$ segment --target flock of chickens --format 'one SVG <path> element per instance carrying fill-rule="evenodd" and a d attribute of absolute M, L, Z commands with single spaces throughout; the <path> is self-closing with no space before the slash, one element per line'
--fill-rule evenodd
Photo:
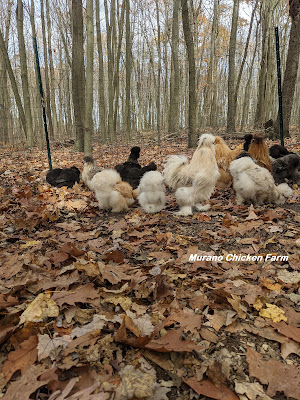
<path fill-rule="evenodd" d="M 95 194 L 100 209 L 106 209 L 116 213 L 126 211 L 137 200 L 146 213 L 158 213 L 166 206 L 166 185 L 175 192 L 175 198 L 180 209 L 177 215 L 192 215 L 193 210 L 202 211 L 208 211 L 211 206 L 208 202 L 216 187 L 220 188 L 229 187 L 232 181 L 236 196 L 236 203 L 260 205 L 264 203 L 284 204 L 293 192 L 289 184 L 297 183 L 299 179 L 300 158 L 297 154 L 290 152 L 284 147 L 277 144 L 268 149 L 262 133 L 246 134 L 244 144 L 237 146 L 234 150 L 230 149 L 221 137 L 210 134 L 202 134 L 199 139 L 198 145 L 190 161 L 185 155 L 172 155 L 167 158 L 162 174 L 158 171 L 155 162 L 143 167 L 139 164 L 140 148 L 136 146 L 132 148 L 128 160 L 122 164 L 116 165 L 114 169 L 108 169 L 100 170 L 91 156 L 85 156 L 83 170 L 81 174 L 78 168 L 74 167 L 49 171 L 46 177 L 47 182 L 54 186 L 61 187 L 65 186 L 71 187 L 81 179 Z"/>

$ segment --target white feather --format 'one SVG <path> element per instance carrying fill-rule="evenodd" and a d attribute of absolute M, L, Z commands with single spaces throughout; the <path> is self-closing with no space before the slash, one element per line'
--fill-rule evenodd
<path fill-rule="evenodd" d="M 276 186 L 273 178 L 270 172 L 265 168 L 259 166 L 249 157 L 243 157 L 231 162 L 229 169 L 230 172 L 233 177 L 233 187 L 236 192 L 236 200 L 237 204 L 241 204 L 244 202 L 250 202 L 256 205 L 266 203 L 284 204 L 287 198 L 291 196 L 293 192 L 292 190 L 287 184 L 283 184 Z"/>
<path fill-rule="evenodd" d="M 138 199 L 139 203 L 146 213 L 156 213 L 161 211 L 165 206 L 166 199 L 165 192 L 165 187 L 163 181 L 163 177 L 161 173 L 157 171 L 149 171 L 144 174 L 140 182 L 138 189 Z"/>
<path fill-rule="evenodd" d="M 214 152 L 214 148 L 215 136 L 208 134 L 202 134 L 199 139 L 198 146 L 194 153 L 192 158 L 189 163 L 185 155 L 174 155 L 169 157 L 165 166 L 163 173 L 166 184 L 172 189 L 176 189 L 183 186 L 191 186 L 194 179 L 198 172 L 208 163 L 210 163 L 211 152 L 215 153 Z M 204 150 L 208 149 L 212 150 L 209 153 Z"/>

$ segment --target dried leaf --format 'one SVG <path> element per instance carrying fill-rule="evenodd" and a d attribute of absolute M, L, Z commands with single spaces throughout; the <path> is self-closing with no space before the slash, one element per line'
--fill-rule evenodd
<path fill-rule="evenodd" d="M 50 317 L 57 317 L 59 313 L 59 309 L 58 307 L 51 297 L 51 294 L 47 293 L 41 293 L 28 305 L 26 309 L 22 314 L 20 318 L 20 324 L 31 322 L 36 322 L 43 321 Z"/>
<path fill-rule="evenodd" d="M 194 341 L 188 340 L 181 340 L 182 329 L 177 330 L 169 330 L 166 335 L 158 339 L 152 340 L 145 346 L 145 348 L 159 352 L 168 352 L 172 351 L 179 352 L 190 352 L 197 349 L 199 350 L 200 346 L 195 345 Z"/>
<path fill-rule="evenodd" d="M 37 389 L 46 385 L 54 379 L 52 374 L 43 375 L 46 377 L 40 380 L 39 379 L 45 372 L 50 371 L 46 366 L 36 365 L 38 366 L 31 366 L 20 379 L 11 383 L 8 388 L 6 393 L 2 399 L 5 400 L 30 400 L 31 396 Z"/>
<path fill-rule="evenodd" d="M 237 395 L 224 385 L 222 384 L 218 387 L 209 380 L 208 379 L 204 379 L 198 382 L 196 378 L 192 376 L 192 378 L 182 380 L 188 385 L 199 395 L 203 395 L 210 398 L 218 400 L 239 400 L 239 397 Z"/>
<path fill-rule="evenodd" d="M 54 293 L 52 298 L 58 306 L 62 306 L 64 304 L 74 305 L 77 303 L 85 303 L 89 301 L 90 300 L 95 299 L 99 297 L 98 291 L 95 290 L 92 285 L 88 284 L 81 286 L 76 289 L 70 291 L 66 291 L 58 292 Z"/>
<path fill-rule="evenodd" d="M 37 336 L 32 336 L 27 340 L 26 340 L 20 344 L 20 349 L 13 351 L 9 353 L 7 361 L 4 363 L 2 371 L 5 379 L 8 382 L 16 371 L 20 370 L 22 375 L 23 375 L 30 365 L 34 364 L 37 358 L 37 347 L 38 341 Z"/>
<path fill-rule="evenodd" d="M 287 321 L 287 317 L 284 315 L 285 313 L 284 311 L 275 305 L 267 303 L 266 304 L 267 309 L 261 309 L 259 313 L 260 316 L 263 317 L 272 319 L 273 322 Z"/>
<path fill-rule="evenodd" d="M 300 400 L 300 367 L 293 365 L 286 365 L 274 360 L 264 361 L 262 355 L 249 348 L 247 350 L 246 359 L 249 365 L 250 376 L 253 376 L 259 379 L 263 384 L 268 385 L 267 395 L 271 397 L 275 396 L 277 392 L 283 391 L 287 397 L 291 397 Z"/>

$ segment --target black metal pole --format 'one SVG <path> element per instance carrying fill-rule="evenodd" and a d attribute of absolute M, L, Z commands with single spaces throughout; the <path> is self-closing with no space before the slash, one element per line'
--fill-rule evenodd
<path fill-rule="evenodd" d="M 279 35 L 278 31 L 278 27 L 275 27 L 276 48 L 277 67 L 278 85 L 278 89 L 279 109 L 279 113 L 280 131 L 280 135 L 281 145 L 284 146 L 283 124 L 283 116 L 282 99 L 281 78 L 281 73 L 280 54 Z"/>
<path fill-rule="evenodd" d="M 40 92 L 42 109 L 44 126 L 46 140 L 47 150 L 48 155 L 49 169 L 52 170 L 52 165 L 50 147 L 48 131 L 46 115 L 45 108 L 44 96 L 42 82 L 40 68 L 38 52 L 36 36 L 33 39 L 34 45 L 34 49 L 36 58 L 37 74 L 38 72 L 39 88 Z"/>

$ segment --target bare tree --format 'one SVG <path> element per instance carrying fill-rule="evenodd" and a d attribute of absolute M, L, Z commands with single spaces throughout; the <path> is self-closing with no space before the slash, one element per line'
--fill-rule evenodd
<path fill-rule="evenodd" d="M 82 0 L 72 0 L 72 41 L 73 39 L 72 48 L 72 91 L 74 114 L 76 133 L 76 146 L 79 151 L 84 151 L 84 137 L 85 129 L 84 131 L 85 101 L 85 74 L 84 63 L 83 40 L 83 29 Z"/>
<path fill-rule="evenodd" d="M 126 137 L 129 142 L 131 135 L 131 114 L 130 103 L 131 81 L 131 44 L 130 21 L 130 0 L 125 0 L 126 14 L 126 108 L 125 112 L 126 128 Z"/>
<path fill-rule="evenodd" d="M 188 126 L 189 130 L 188 141 L 188 147 L 195 147 L 197 142 L 196 137 L 196 86 L 195 88 L 196 81 L 196 72 L 194 50 L 194 44 L 189 15 L 187 0 L 181 0 L 182 8 L 182 17 L 183 27 L 185 42 L 187 50 L 189 71 L 189 91 Z"/>
<path fill-rule="evenodd" d="M 284 135 L 289 135 L 289 128 L 292 109 L 299 65 L 300 49 L 300 0 L 289 0 L 289 11 L 292 21 L 289 43 L 288 52 L 286 61 L 286 65 L 282 89 L 283 122 Z M 278 113 L 275 128 L 278 135 L 279 129 L 279 115 Z"/>
<path fill-rule="evenodd" d="M 34 144 L 33 130 L 31 108 L 30 95 L 28 78 L 27 63 L 27 59 L 25 45 L 23 27 L 23 5 L 22 0 L 18 0 L 16 14 L 17 12 L 17 24 L 19 47 L 19 51 L 21 71 L 22 88 L 23 94 L 24 106 L 24 110 L 26 122 L 27 142 L 28 146 L 33 146 Z"/>
<path fill-rule="evenodd" d="M 168 122 L 168 131 L 171 133 L 178 132 L 179 128 L 179 87 L 179 62 L 178 58 L 179 36 L 179 14 L 180 0 L 174 0 L 173 7 L 173 16 L 172 31 L 171 48 L 172 52 L 171 65 L 170 93 L 169 121 Z"/>
<path fill-rule="evenodd" d="M 86 14 L 87 38 L 87 62 L 86 71 L 85 102 L 85 124 L 84 147 L 84 154 L 91 154 L 92 152 L 93 121 L 93 95 L 94 91 L 93 84 L 93 80 L 94 40 L 93 8 L 93 0 L 87 0 Z"/>
<path fill-rule="evenodd" d="M 9 127 L 8 122 L 11 116 L 9 106 L 8 84 L 7 81 L 7 69 L 6 64 L 4 61 L 4 56 L 0 50 L 0 86 L 2 90 L 0 90 L 0 127 L 1 137 L 4 142 L 7 143 L 9 139 Z M 12 1 L 9 1 L 8 4 L 6 24 L 5 33 L 5 39 L 4 37 L 5 46 L 3 47 L 7 48 L 8 44 L 11 16 Z"/>
<path fill-rule="evenodd" d="M 96 20 L 97 40 L 97 44 L 99 60 L 98 94 L 99 98 L 99 125 L 102 142 L 105 143 L 107 139 L 106 116 L 105 96 L 104 85 L 104 75 L 103 56 L 102 41 L 101 36 L 100 17 L 100 13 L 99 0 L 96 0 Z"/>
<path fill-rule="evenodd" d="M 236 107 L 235 94 L 235 64 L 236 44 L 237 28 L 239 8 L 239 0 L 234 0 L 233 7 L 232 19 L 230 40 L 229 47 L 228 77 L 228 100 L 227 123 L 227 132 L 235 132 L 235 111 Z"/>

